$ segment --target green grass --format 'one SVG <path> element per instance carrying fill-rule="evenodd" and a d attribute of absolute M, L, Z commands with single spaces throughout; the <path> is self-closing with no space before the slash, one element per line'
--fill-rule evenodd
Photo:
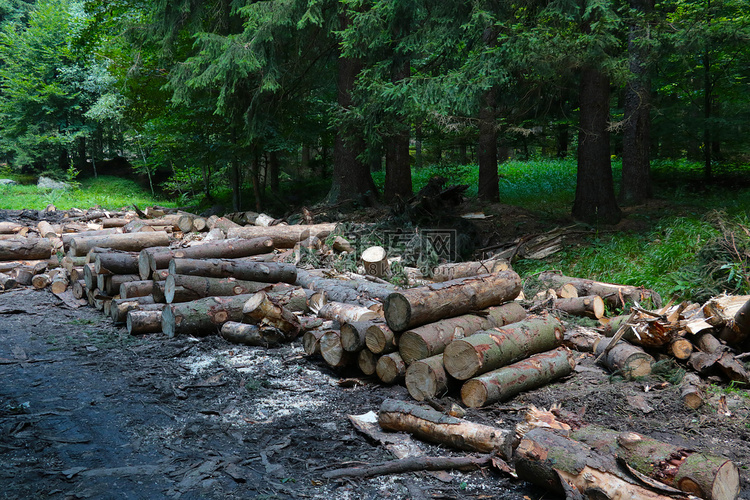
<path fill-rule="evenodd" d="M 175 206 L 174 202 L 166 200 L 153 198 L 149 192 L 133 181 L 126 179 L 108 176 L 101 176 L 97 178 L 83 180 L 78 187 L 62 190 L 42 190 L 33 185 L 0 186 L 0 209 L 11 209 L 16 210 L 29 209 L 42 210 L 51 203 L 61 210 L 73 208 L 87 209 L 96 206 L 111 210 L 115 210 L 135 204 L 140 207 L 158 204 L 164 206 Z"/>

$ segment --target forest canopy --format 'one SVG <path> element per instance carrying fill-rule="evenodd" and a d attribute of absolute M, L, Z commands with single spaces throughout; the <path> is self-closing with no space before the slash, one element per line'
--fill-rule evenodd
<path fill-rule="evenodd" d="M 577 159 L 578 179 L 572 215 L 583 221 L 617 222 L 622 204 L 637 204 L 653 195 L 649 167 L 654 159 L 689 159 L 702 162 L 704 178 L 711 180 L 717 164 L 746 164 L 750 145 L 746 131 L 750 107 L 750 2 L 746 0 L 646 0 L 474 1 L 389 0 L 158 1 L 0 0 L 0 163 L 13 172 L 100 174 L 123 157 L 154 186 L 209 205 L 225 191 L 234 210 L 263 207 L 304 183 L 320 185 L 320 198 L 332 203 L 349 200 L 364 204 L 405 199 L 412 195 L 412 171 L 429 164 L 478 164 L 477 196 L 485 201 L 498 201 L 498 167 L 507 158 L 569 157 Z M 622 179 L 613 179 L 611 157 L 622 158 Z M 376 187 L 371 173 L 385 171 L 382 191 Z"/>

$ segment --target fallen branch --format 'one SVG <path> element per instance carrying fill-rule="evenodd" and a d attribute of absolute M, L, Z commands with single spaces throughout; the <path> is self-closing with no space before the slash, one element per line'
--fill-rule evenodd
<path fill-rule="evenodd" d="M 395 460 L 379 464 L 360 467 L 352 467 L 333 470 L 322 474 L 325 479 L 332 480 L 347 477 L 363 478 L 409 472 L 477 468 L 492 464 L 492 455 L 481 455 L 479 456 L 449 457 L 413 457 Z"/>

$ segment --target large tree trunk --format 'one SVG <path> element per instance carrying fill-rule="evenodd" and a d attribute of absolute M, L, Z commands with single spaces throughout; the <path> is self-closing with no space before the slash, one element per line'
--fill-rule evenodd
<path fill-rule="evenodd" d="M 581 71 L 580 100 L 580 121 L 577 182 L 575 199 L 572 213 L 575 218 L 590 224 L 615 224 L 621 220 L 621 212 L 616 203 L 610 157 L 609 120 L 610 93 L 609 78 L 597 69 L 586 67 Z"/>
<path fill-rule="evenodd" d="M 528 358 L 492 371 L 483 374 L 464 383 L 461 390 L 461 397 L 464 404 L 470 407 L 481 407 L 495 402 L 509 399 L 521 392 L 533 389 L 547 384 L 556 379 L 569 375 L 575 367 L 575 360 L 571 351 L 566 348 L 559 348 L 554 350 L 533 355 Z"/>
<path fill-rule="evenodd" d="M 438 321 L 403 332 L 399 338 L 399 351 L 405 361 L 409 364 L 416 360 L 423 359 L 443 352 L 446 346 L 454 340 L 469 336 L 478 331 L 493 328 L 520 321 L 526 317 L 526 313 L 523 307 L 517 302 L 511 302 L 503 305 L 489 308 L 477 314 L 468 314 Z"/>
<path fill-rule="evenodd" d="M 378 416 L 378 421 L 382 429 L 399 432 L 408 432 L 426 441 L 444 444 L 458 449 L 488 453 L 495 452 L 504 460 L 509 460 L 511 455 L 511 443 L 515 433 L 498 428 L 475 423 L 446 415 L 433 409 L 401 401 L 387 399 L 382 403 Z"/>
<path fill-rule="evenodd" d="M 638 17 L 629 28 L 628 43 L 629 66 L 631 74 L 625 89 L 623 146 L 622 173 L 620 200 L 624 205 L 639 205 L 652 196 L 650 169 L 650 141 L 651 81 L 647 65 L 649 32 L 647 26 L 639 25 Z M 645 14 L 653 9 L 652 0 L 630 0 L 630 7 Z"/>
<path fill-rule="evenodd" d="M 371 176 L 369 166 L 357 157 L 365 152 L 365 143 L 353 124 L 346 122 L 352 120 L 349 111 L 353 103 L 352 94 L 357 76 L 363 68 L 363 63 L 358 59 L 339 57 L 338 62 L 337 91 L 337 99 L 338 107 L 345 115 L 337 127 L 334 148 L 334 162 L 331 188 L 327 198 L 328 203 L 332 204 L 342 201 L 352 199 L 370 204 L 376 200 L 377 189 Z M 345 29 L 350 25 L 351 21 L 345 13 L 339 15 L 341 30 Z"/>
<path fill-rule="evenodd" d="M 445 349 L 443 361 L 446 369 L 451 376 L 460 380 L 466 380 L 480 374 L 497 369 L 534 354 L 554 349 L 562 344 L 564 328 L 562 324 L 557 318 L 547 316 L 529 319 L 500 328 L 478 332 L 464 339 L 452 341 Z"/>
<path fill-rule="evenodd" d="M 169 274 L 175 274 L 221 278 L 227 278 L 231 277 L 239 280 L 260 281 L 271 283 L 281 282 L 293 284 L 297 281 L 297 270 L 294 265 L 281 263 L 269 262 L 269 263 L 229 259 L 203 259 L 175 258 L 169 264 Z"/>
<path fill-rule="evenodd" d="M 392 201 L 398 198 L 405 200 L 412 196 L 411 162 L 409 151 L 410 128 L 408 123 L 404 123 L 405 119 L 402 113 L 397 112 L 394 118 L 397 123 L 392 126 L 398 130 L 394 135 L 385 137 L 386 168 L 384 190 L 385 201 Z M 396 54 L 393 61 L 392 80 L 397 86 L 401 80 L 409 78 L 410 74 L 410 58 Z"/>
<path fill-rule="evenodd" d="M 502 271 L 504 272 L 454 280 L 410 289 L 390 294 L 386 301 L 384 309 L 386 321 L 391 329 L 398 332 L 435 321 L 502 304 L 517 297 L 521 289 L 520 277 L 514 271 Z"/>
<path fill-rule="evenodd" d="M 496 102 L 497 89 L 493 87 L 484 92 L 482 105 L 479 115 L 479 130 L 477 150 L 478 170 L 478 195 L 481 200 L 489 202 L 499 201 L 499 184 L 497 147 Z"/>

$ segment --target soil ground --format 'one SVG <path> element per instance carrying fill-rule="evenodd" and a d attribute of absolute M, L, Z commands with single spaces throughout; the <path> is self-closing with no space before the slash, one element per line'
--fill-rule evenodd
<path fill-rule="evenodd" d="M 403 386 L 387 386 L 353 372 L 335 372 L 318 357 L 305 357 L 299 342 L 272 350 L 231 344 L 214 335 L 198 338 L 169 338 L 161 334 L 133 338 L 89 306 L 73 308 L 48 291 L 17 289 L 0 295 L 0 498 L 17 499 L 56 498 L 147 499 L 159 498 L 464 499 L 552 499 L 554 495 L 491 469 L 468 472 L 398 474 L 363 480 L 323 481 L 323 472 L 345 466 L 383 462 L 393 458 L 386 449 L 355 430 L 347 417 L 377 410 L 385 398 L 411 399 Z M 590 355 L 581 354 L 576 372 L 568 378 L 484 409 L 468 409 L 466 419 L 510 429 L 529 405 L 547 408 L 556 403 L 587 421 L 619 430 L 631 430 L 686 447 L 727 456 L 741 469 L 741 498 L 750 498 L 750 396 L 745 389 L 716 388 L 705 406 L 693 411 L 681 405 L 677 386 L 653 389 L 666 375 L 628 383 L 595 366 Z M 427 456 L 461 455 L 452 449 L 419 442 Z M 728 412 L 717 412 L 721 395 L 726 398 Z M 458 401 L 447 397 L 437 401 L 446 406 Z"/>

